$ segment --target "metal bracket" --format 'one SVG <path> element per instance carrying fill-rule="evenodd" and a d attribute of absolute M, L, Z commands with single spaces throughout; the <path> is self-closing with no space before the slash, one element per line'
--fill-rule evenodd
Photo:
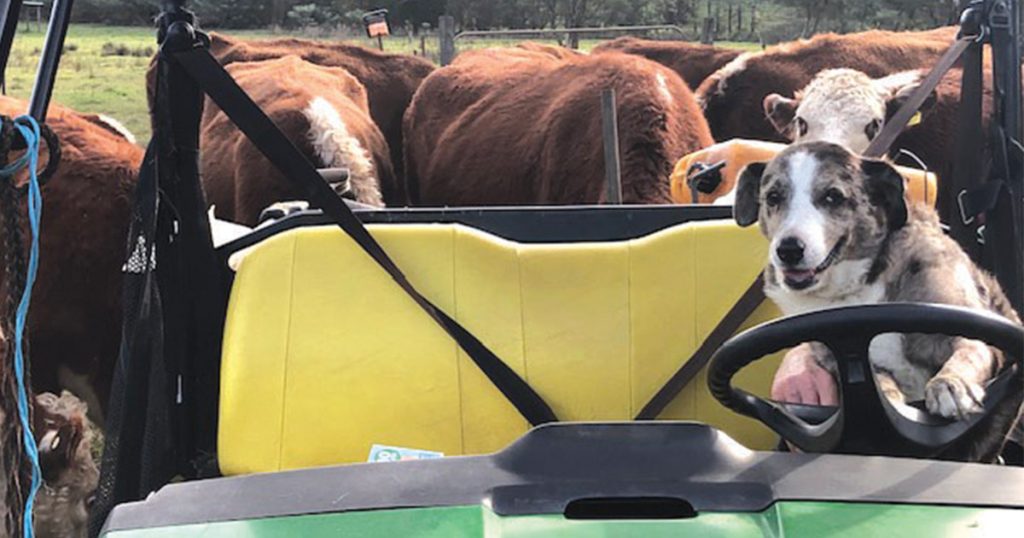
<path fill-rule="evenodd" d="M 964 203 L 964 198 L 967 194 L 967 190 L 961 190 L 957 197 L 957 204 L 961 218 L 962 223 L 966 226 L 972 224 L 976 219 L 975 215 L 968 216 L 966 213 L 966 209 Z"/>

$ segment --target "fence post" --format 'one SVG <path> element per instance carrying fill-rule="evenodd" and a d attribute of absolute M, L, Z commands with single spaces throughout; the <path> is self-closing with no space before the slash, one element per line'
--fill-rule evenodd
<path fill-rule="evenodd" d="M 712 17 L 706 17 L 703 22 L 703 26 L 701 34 L 701 43 L 703 44 L 710 45 L 714 43 L 716 31 L 716 20 Z"/>
<path fill-rule="evenodd" d="M 445 15 L 439 18 L 438 31 L 440 43 L 440 62 L 442 66 L 449 65 L 453 60 L 456 54 L 455 41 L 455 26 L 453 17 Z"/>
<path fill-rule="evenodd" d="M 605 172 L 607 188 L 606 204 L 622 205 L 622 190 L 616 103 L 615 89 L 607 88 L 602 91 L 602 114 Z"/>

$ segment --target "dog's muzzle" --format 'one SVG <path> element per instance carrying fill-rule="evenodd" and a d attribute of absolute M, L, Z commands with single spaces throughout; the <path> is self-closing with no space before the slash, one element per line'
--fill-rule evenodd
<path fill-rule="evenodd" d="M 847 241 L 847 236 L 843 236 L 836 243 L 824 260 L 817 266 L 811 269 L 781 269 L 785 285 L 789 288 L 797 291 L 801 291 L 809 288 L 816 283 L 817 277 L 835 263 Z"/>

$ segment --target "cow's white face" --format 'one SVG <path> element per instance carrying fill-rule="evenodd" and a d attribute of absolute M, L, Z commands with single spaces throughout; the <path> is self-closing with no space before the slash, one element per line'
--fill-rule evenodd
<path fill-rule="evenodd" d="M 808 86 L 791 99 L 777 94 L 769 94 L 764 101 L 765 114 L 778 131 L 794 142 L 822 141 L 841 145 L 858 154 L 863 153 L 881 130 L 886 120 L 893 115 L 920 83 L 922 74 L 918 71 L 902 72 L 879 79 L 872 79 L 863 73 L 852 69 L 831 69 L 820 72 Z M 934 102 L 934 94 L 921 108 L 926 111 Z"/>

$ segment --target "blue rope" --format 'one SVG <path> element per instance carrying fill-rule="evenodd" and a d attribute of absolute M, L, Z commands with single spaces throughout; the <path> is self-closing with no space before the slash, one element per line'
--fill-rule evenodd
<path fill-rule="evenodd" d="M 31 486 L 25 505 L 23 534 L 24 538 L 33 538 L 33 513 L 34 499 L 41 485 L 41 475 L 38 450 L 32 431 L 29 416 L 29 398 L 25 380 L 25 363 L 23 347 L 24 334 L 33 286 L 37 275 L 39 255 L 39 236 L 42 207 L 41 192 L 37 174 L 41 134 L 38 122 L 30 116 L 25 115 L 14 120 L 14 125 L 26 142 L 26 152 L 16 160 L 0 170 L 0 176 L 9 178 L 27 165 L 29 173 L 28 196 L 28 214 L 31 233 L 30 255 L 24 290 L 16 312 L 15 333 L 15 353 L 14 364 L 16 380 L 18 385 L 18 409 L 22 428 L 25 451 L 31 464 Z"/>

